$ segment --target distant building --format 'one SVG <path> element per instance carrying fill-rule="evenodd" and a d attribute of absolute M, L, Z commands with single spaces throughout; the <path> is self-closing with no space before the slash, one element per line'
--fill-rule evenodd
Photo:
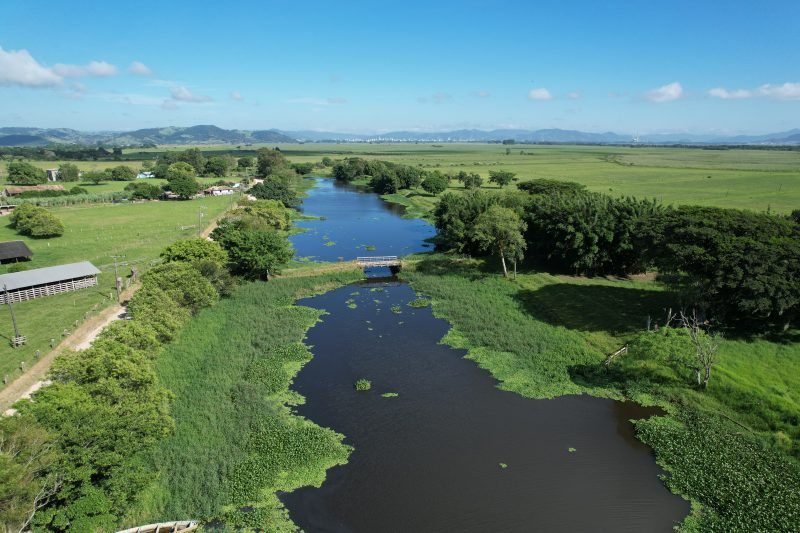
<path fill-rule="evenodd" d="M 89 262 L 79 262 L 0 275 L 0 305 L 10 302 L 17 302 L 88 288 L 97 285 L 97 276 L 101 271 Z"/>
<path fill-rule="evenodd" d="M 4 216 L 11 213 L 17 206 L 18 205 L 13 204 L 9 204 L 0 202 L 0 216 Z"/>
<path fill-rule="evenodd" d="M 225 186 L 213 186 L 207 188 L 202 191 L 205 196 L 219 196 L 230 195 L 234 194 L 235 190 L 233 187 Z"/>
<path fill-rule="evenodd" d="M 0 243 L 0 264 L 12 263 L 29 260 L 33 256 L 33 252 L 28 247 L 25 242 L 18 240 L 14 241 L 4 242 Z"/>
<path fill-rule="evenodd" d="M 45 172 L 47 177 L 47 181 L 52 182 L 59 181 L 60 177 L 59 169 L 55 168 L 57 169 L 46 169 Z"/>
<path fill-rule="evenodd" d="M 155 178 L 155 176 L 154 172 L 139 172 L 137 175 L 137 179 L 148 179 Z"/>
<path fill-rule="evenodd" d="M 64 191 L 65 187 L 62 185 L 36 185 L 32 186 L 9 186 L 4 189 L 2 193 L 5 196 L 9 197 L 16 196 L 25 192 L 36 191 Z"/>

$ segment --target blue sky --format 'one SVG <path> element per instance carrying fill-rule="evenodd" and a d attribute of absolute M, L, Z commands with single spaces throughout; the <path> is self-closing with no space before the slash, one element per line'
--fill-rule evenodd
<path fill-rule="evenodd" d="M 148 1 L 126 2 L 4 0 L 0 10 L 0 126 L 70 127 L 87 130 L 121 130 L 172 125 L 214 124 L 227 128 L 379 132 L 403 129 L 432 131 L 466 128 L 557 128 L 628 133 L 678 132 L 757 133 L 780 131 L 800 127 L 800 5 L 799 1 L 609 2 L 460 1 L 456 2 L 220 2 Z"/>

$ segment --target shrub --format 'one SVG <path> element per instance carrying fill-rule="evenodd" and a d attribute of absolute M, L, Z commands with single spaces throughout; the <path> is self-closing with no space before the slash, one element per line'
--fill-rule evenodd
<path fill-rule="evenodd" d="M 162 250 L 160 257 L 166 262 L 185 262 L 193 264 L 202 261 L 210 261 L 220 265 L 226 264 L 228 260 L 228 256 L 225 250 L 216 242 L 201 238 L 191 238 L 189 239 L 181 239 L 169 245 Z"/>
<path fill-rule="evenodd" d="M 355 389 L 358 391 L 367 391 L 371 389 L 371 381 L 367 379 L 363 378 L 361 378 L 355 382 Z"/>
<path fill-rule="evenodd" d="M 44 208 L 27 203 L 23 203 L 16 208 L 10 215 L 10 220 L 16 229 L 21 234 L 36 237 L 50 237 L 63 235 L 64 229 L 63 223 L 54 215 Z"/>
<path fill-rule="evenodd" d="M 218 295 L 209 281 L 194 267 L 185 263 L 172 262 L 160 265 L 152 269 L 143 276 L 143 286 L 156 287 L 168 294 L 178 306 L 188 309 L 194 313 L 205 307 L 212 305 L 217 299 Z"/>
<path fill-rule="evenodd" d="M 13 161 L 8 164 L 8 182 L 17 185 L 33 185 L 46 183 L 47 179 L 44 171 L 27 162 L 19 161 Z"/>

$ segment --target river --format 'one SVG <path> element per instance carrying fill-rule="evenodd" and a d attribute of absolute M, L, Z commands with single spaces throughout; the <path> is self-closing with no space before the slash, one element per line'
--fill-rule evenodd
<path fill-rule="evenodd" d="M 281 497 L 294 521 L 306 531 L 368 532 L 501 531 L 670 531 L 689 511 L 688 503 L 669 492 L 657 477 L 664 472 L 655 464 L 651 450 L 635 439 L 630 419 L 653 415 L 654 411 L 631 403 L 573 395 L 552 400 L 532 400 L 498 389 L 496 380 L 457 350 L 438 343 L 450 325 L 433 316 L 429 307 L 415 308 L 407 304 L 418 297 L 409 285 L 390 278 L 374 278 L 298 302 L 327 312 L 306 337 L 315 357 L 297 375 L 293 388 L 307 398 L 297 413 L 343 434 L 355 450 L 347 464 L 330 469 L 322 488 L 303 488 Z M 324 179 L 305 202 L 305 213 L 327 217 L 314 223 L 317 249 L 310 245 L 311 238 L 295 244 L 299 255 L 327 258 L 323 236 L 348 243 L 337 257 L 423 250 L 423 239 L 433 231 L 425 222 L 404 220 L 375 195 L 338 187 Z M 372 389 L 366 392 L 355 391 L 354 382 L 362 377 L 372 380 Z M 375 244 L 375 252 L 362 252 L 359 243 Z"/>

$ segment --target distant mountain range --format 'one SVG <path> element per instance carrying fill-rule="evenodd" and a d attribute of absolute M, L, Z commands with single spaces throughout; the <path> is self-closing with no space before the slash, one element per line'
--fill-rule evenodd
<path fill-rule="evenodd" d="M 501 129 L 488 131 L 472 129 L 438 132 L 397 131 L 380 134 L 354 134 L 333 132 L 264 130 L 227 130 L 211 125 L 198 125 L 190 127 L 172 127 L 143 129 L 125 132 L 106 131 L 86 132 L 63 128 L 45 129 L 41 128 L 9 127 L 0 128 L 0 146 L 43 146 L 53 144 L 68 144 L 124 146 L 158 145 L 221 144 L 241 145 L 260 143 L 337 142 L 497 142 L 509 139 L 522 143 L 631 144 L 633 137 L 612 132 L 592 133 L 573 130 L 551 129 L 530 130 L 518 129 Z M 664 134 L 640 135 L 638 142 L 645 144 L 739 144 L 762 145 L 800 145 L 800 128 L 788 131 L 763 135 L 726 136 L 687 134 Z"/>

